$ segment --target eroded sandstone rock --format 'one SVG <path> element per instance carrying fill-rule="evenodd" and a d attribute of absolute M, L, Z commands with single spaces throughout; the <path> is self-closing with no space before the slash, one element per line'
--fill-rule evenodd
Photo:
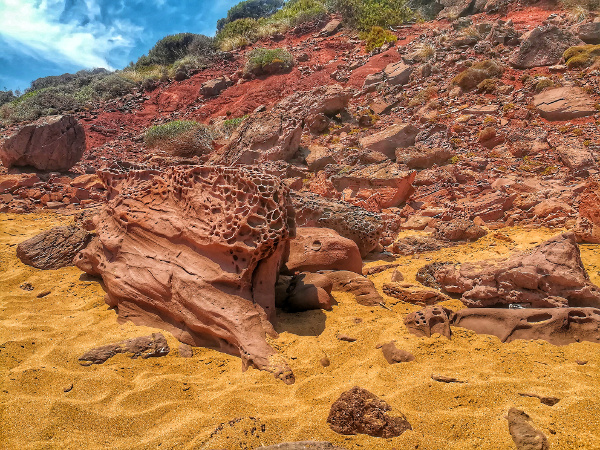
<path fill-rule="evenodd" d="M 293 383 L 294 377 L 288 366 L 266 342 L 266 335 L 277 336 L 271 323 L 275 318 L 275 284 L 286 242 L 295 231 L 294 216 L 289 197 L 289 191 L 278 179 L 251 168 L 195 167 L 184 166 L 162 170 L 135 170 L 123 173 L 108 171 L 99 173 L 108 187 L 109 201 L 97 218 L 97 238 L 76 258 L 76 265 L 89 274 L 102 276 L 107 290 L 106 303 L 118 308 L 119 317 L 140 324 L 166 329 L 185 344 L 212 348 L 241 357 L 244 369 L 251 366 L 272 372 L 287 383 Z"/>
<path fill-rule="evenodd" d="M 327 421 L 332 430 L 338 433 L 347 435 L 366 434 L 370 436 L 388 438 L 395 437 L 412 428 L 404 416 L 390 416 L 386 413 L 392 409 L 385 401 L 379 399 L 369 391 L 355 386 L 350 390 L 343 393 L 332 405 Z"/>
<path fill-rule="evenodd" d="M 348 271 L 321 271 L 320 273 L 326 276 L 333 284 L 332 291 L 348 292 L 354 295 L 357 303 L 366 306 L 382 305 L 383 299 L 375 287 L 371 280 L 354 272 Z"/>
<path fill-rule="evenodd" d="M 382 289 L 385 294 L 391 297 L 393 297 L 405 302 L 418 305 L 433 305 L 443 301 L 451 300 L 450 298 L 436 290 L 420 289 L 416 287 L 406 287 L 401 284 L 403 283 L 394 282 L 389 283 L 384 283 Z"/>
<path fill-rule="evenodd" d="M 105 345 L 91 350 L 87 352 L 79 358 L 80 364 L 84 365 L 101 364 L 119 353 L 130 353 L 132 359 L 140 357 L 145 358 L 166 356 L 170 351 L 170 348 L 165 337 L 162 333 L 154 333 L 150 336 L 147 336 L 124 340 L 114 344 Z"/>
<path fill-rule="evenodd" d="M 565 233 L 543 243 L 529 252 L 517 253 L 505 260 L 484 261 L 475 263 L 467 262 L 459 266 L 453 265 L 444 265 L 435 271 L 434 276 L 437 282 L 448 292 L 462 294 L 461 300 L 467 307 L 489 307 L 513 304 L 522 304 L 526 306 L 541 307 L 586 306 L 600 307 L 600 289 L 591 282 L 581 260 L 580 254 L 574 233 Z"/>
<path fill-rule="evenodd" d="M 74 265 L 74 259 L 80 251 L 86 247 L 93 236 L 75 225 L 55 227 L 25 241 L 20 243 L 17 247 L 17 256 L 23 263 L 39 269 L 57 269 Z"/>
<path fill-rule="evenodd" d="M 341 236 L 335 231 L 327 228 L 299 227 L 296 231 L 296 235 L 290 242 L 290 249 L 285 268 L 290 272 L 315 272 L 319 270 L 347 270 L 362 274 L 362 259 L 358 247 L 354 241 Z"/>
<path fill-rule="evenodd" d="M 377 133 L 365 137 L 360 140 L 361 146 L 366 150 L 372 152 L 378 152 L 383 154 L 389 159 L 394 160 L 396 156 L 396 150 L 400 148 L 406 148 L 414 145 L 416 137 L 419 131 L 413 124 L 398 124 L 389 127 Z"/>
<path fill-rule="evenodd" d="M 67 171 L 80 160 L 85 150 L 85 133 L 83 128 L 73 116 L 63 115 L 65 116 L 53 116 L 45 117 L 19 128 L 14 134 L 3 138 L 0 144 L 0 159 L 6 168 L 14 166 L 31 166 L 44 171 Z"/>
<path fill-rule="evenodd" d="M 509 342 L 519 339 L 530 340 L 535 339 L 544 340 L 554 345 L 564 345 L 576 342 L 586 341 L 600 343 L 600 308 L 524 308 L 520 309 L 504 308 L 468 308 L 453 312 L 447 309 L 438 307 L 429 307 L 405 316 L 405 324 L 410 332 L 418 336 L 430 337 L 434 333 L 439 333 L 451 338 L 451 325 L 468 329 L 480 334 L 484 334 L 496 336 L 503 342 Z"/>

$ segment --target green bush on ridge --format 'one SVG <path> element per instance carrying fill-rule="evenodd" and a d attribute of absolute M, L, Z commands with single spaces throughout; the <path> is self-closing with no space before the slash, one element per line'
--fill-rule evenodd
<path fill-rule="evenodd" d="M 209 127 L 194 121 L 182 120 L 176 120 L 159 125 L 153 126 L 146 130 L 144 137 L 144 142 L 151 148 L 159 148 L 174 156 L 187 157 L 204 155 L 212 150 L 215 131 Z"/>

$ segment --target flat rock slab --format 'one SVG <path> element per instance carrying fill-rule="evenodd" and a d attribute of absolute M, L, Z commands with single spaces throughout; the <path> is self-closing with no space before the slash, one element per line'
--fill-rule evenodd
<path fill-rule="evenodd" d="M 20 243 L 17 247 L 17 256 L 23 263 L 39 269 L 58 269 L 64 267 L 72 266 L 75 256 L 88 245 L 92 236 L 84 230 L 75 226 L 59 226 L 46 231 L 32 238 Z"/>
<path fill-rule="evenodd" d="M 561 88 L 552 89 L 545 91 L 535 96 L 533 101 L 536 108 L 540 115 L 548 120 L 556 121 L 573 119 L 592 115 L 598 112 L 596 108 L 596 102 L 582 89 L 578 87 L 559 87 Z"/>

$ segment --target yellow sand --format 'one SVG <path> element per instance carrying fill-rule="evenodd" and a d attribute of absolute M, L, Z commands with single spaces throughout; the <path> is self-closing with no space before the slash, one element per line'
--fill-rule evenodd
<path fill-rule="evenodd" d="M 176 339 L 164 332 L 173 351 L 166 357 L 145 360 L 119 355 L 100 365 L 81 367 L 76 359 L 90 348 L 127 338 L 147 335 L 156 329 L 117 323 L 116 314 L 103 303 L 103 290 L 98 282 L 87 280 L 76 267 L 44 272 L 21 264 L 15 255 L 16 244 L 52 226 L 69 222 L 68 218 L 50 214 L 21 216 L 2 214 L 0 218 L 0 353 L 1 390 L 0 447 L 5 449 L 90 448 L 133 449 L 243 449 L 296 440 L 327 440 L 349 449 L 514 449 L 504 416 L 512 405 L 524 409 L 547 436 L 553 449 L 600 449 L 600 345 L 580 343 L 559 347 L 543 342 L 523 341 L 501 344 L 497 338 L 456 328 L 452 341 L 442 337 L 418 338 L 409 334 L 402 323 L 405 314 L 420 308 L 386 297 L 390 310 L 357 305 L 350 294 L 335 294 L 338 305 L 331 311 L 280 315 L 279 338 L 271 343 L 289 361 L 297 377 L 292 387 L 274 379 L 271 374 L 252 369 L 242 374 L 240 359 L 201 348 L 194 349 L 194 358 L 179 358 Z M 395 439 L 337 435 L 325 423 L 331 405 L 342 392 L 356 385 L 366 388 L 406 415 L 414 429 Z M 406 280 L 412 281 L 418 267 L 435 260 L 463 261 L 505 255 L 513 249 L 527 249 L 556 233 L 546 230 L 507 229 L 501 231 L 516 240 L 513 245 L 489 235 L 478 242 L 412 258 L 399 258 Z M 388 365 L 375 345 L 393 340 L 416 356 L 416 362 Z M 593 281 L 599 283 L 600 260 L 595 246 L 581 246 L 584 259 Z M 519 391 L 560 397 L 561 401 L 553 407 L 542 405 L 538 399 L 521 397 Z M 456 377 L 469 383 L 448 385 L 431 380 L 432 373 Z M 390 270 L 372 277 L 378 287 L 392 275 Z M 336 340 L 338 332 L 359 338 L 353 344 Z M 326 353 L 332 364 L 324 369 L 318 362 Z M 27 281 L 36 289 L 27 292 L 18 287 Z M 36 295 L 46 289 L 52 292 L 39 300 Z M 588 360 L 587 365 L 578 365 L 575 360 Z M 455 299 L 446 306 L 460 307 Z"/>

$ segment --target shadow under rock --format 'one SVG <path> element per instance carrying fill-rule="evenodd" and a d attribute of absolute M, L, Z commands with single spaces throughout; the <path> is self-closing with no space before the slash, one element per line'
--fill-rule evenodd
<path fill-rule="evenodd" d="M 321 310 L 312 310 L 301 312 L 291 313 L 287 313 L 279 309 L 277 311 L 277 324 L 275 325 L 275 329 L 278 333 L 287 332 L 301 336 L 318 336 L 325 330 L 326 314 Z"/>

